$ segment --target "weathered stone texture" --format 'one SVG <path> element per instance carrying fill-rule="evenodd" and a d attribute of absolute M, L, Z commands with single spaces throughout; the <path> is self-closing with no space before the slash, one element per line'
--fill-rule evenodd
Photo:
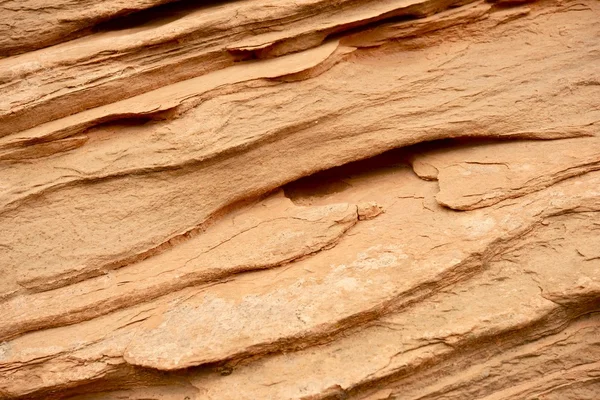
<path fill-rule="evenodd" d="M 164 399 L 274 399 L 551 400 L 600 398 L 600 26 L 600 2 L 593 0 L 488 1 L 460 0 L 339 0 L 130 1 L 0 0 L 0 399 Z"/>

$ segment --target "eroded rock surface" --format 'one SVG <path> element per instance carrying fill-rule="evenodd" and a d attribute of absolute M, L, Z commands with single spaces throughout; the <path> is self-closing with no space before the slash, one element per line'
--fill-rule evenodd
<path fill-rule="evenodd" d="M 460 0 L 310 1 L 241 0 L 205 2 L 152 0 L 89 2 L 0 0 L 0 333 L 0 399 L 435 399 L 600 399 L 600 15 L 597 0 L 485 1 Z"/>

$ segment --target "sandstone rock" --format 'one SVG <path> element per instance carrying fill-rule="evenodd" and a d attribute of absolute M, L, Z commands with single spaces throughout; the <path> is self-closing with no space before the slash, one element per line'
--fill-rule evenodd
<path fill-rule="evenodd" d="M 13 297 L 0 306 L 4 324 L 0 329 L 0 338 L 5 339 L 18 333 L 76 322 L 98 316 L 132 304 L 147 301 L 165 294 L 204 282 L 222 279 L 244 271 L 270 268 L 316 252 L 335 243 L 344 232 L 356 223 L 358 218 L 356 205 L 340 204 L 318 207 L 290 207 L 289 200 L 278 196 L 267 202 L 262 202 L 243 213 L 239 213 L 210 227 L 200 234 L 163 253 L 114 272 L 49 291 L 23 296 Z"/>
<path fill-rule="evenodd" d="M 0 399 L 476 399 L 597 399 L 600 395 L 600 46 L 600 4 L 592 0 L 497 1 L 447 0 L 323 1 L 238 0 L 221 2 L 151 0 L 90 2 L 0 1 L 0 215 Z"/>
<path fill-rule="evenodd" d="M 174 0 L 138 0 L 125 2 L 121 0 L 111 0 L 102 2 L 55 0 L 48 2 L 37 0 L 5 0 L 0 5 L 0 9 L 3 16 L 3 23 L 0 28 L 0 56 L 16 54 L 44 47 L 79 36 L 89 33 L 89 28 L 115 17 L 121 16 L 162 4 Z"/>
<path fill-rule="evenodd" d="M 575 140 L 540 141 L 532 142 L 492 143 L 462 146 L 454 151 L 435 150 L 415 155 L 412 164 L 416 174 L 425 179 L 434 179 L 439 181 L 440 191 L 435 197 L 441 204 L 454 209 L 465 210 L 484 207 L 507 199 L 516 198 L 528 193 L 547 187 L 559 181 L 600 169 L 600 141 L 597 136 Z"/>

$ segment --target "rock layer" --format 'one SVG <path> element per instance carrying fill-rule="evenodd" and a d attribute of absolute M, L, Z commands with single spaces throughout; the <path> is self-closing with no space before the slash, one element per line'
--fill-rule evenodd
<path fill-rule="evenodd" d="M 160 0 L 98 3 L 0 1 L 0 56 L 0 273 L 0 399 L 152 399 L 596 399 L 600 394 L 600 111 L 600 5 L 594 1 L 491 2 L 458 0 L 169 2 Z"/>

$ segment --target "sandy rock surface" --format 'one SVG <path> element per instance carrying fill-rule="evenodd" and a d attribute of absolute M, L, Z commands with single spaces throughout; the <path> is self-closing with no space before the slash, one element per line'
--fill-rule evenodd
<path fill-rule="evenodd" d="M 146 0 L 122 1 L 0 0 L 0 399 L 155 400 L 247 399 L 596 400 L 600 397 L 600 5 L 596 0 L 489 1 L 465 0 L 234 0 L 230 1 Z"/>

